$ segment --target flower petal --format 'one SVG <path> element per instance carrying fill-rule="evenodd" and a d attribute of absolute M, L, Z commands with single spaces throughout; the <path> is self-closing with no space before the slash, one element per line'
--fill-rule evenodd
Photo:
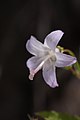
<path fill-rule="evenodd" d="M 43 60 L 45 58 L 42 58 L 34 56 L 34 57 L 29 58 L 26 63 L 27 67 L 31 70 L 32 70 L 36 69 Z"/>
<path fill-rule="evenodd" d="M 37 56 L 41 55 L 40 56 L 45 54 L 44 50 L 45 51 L 47 51 L 47 48 L 43 45 L 45 44 L 43 44 L 36 39 L 35 37 L 31 36 L 31 38 L 27 41 L 26 46 L 27 50 L 32 54 L 35 55 L 39 55 Z"/>
<path fill-rule="evenodd" d="M 55 49 L 57 45 L 64 33 L 60 30 L 57 30 L 50 33 L 50 34 L 46 36 L 44 43 L 45 45 L 50 47 L 50 48 L 54 50 Z"/>
<path fill-rule="evenodd" d="M 26 64 L 30 71 L 30 76 L 29 77 L 32 81 L 33 79 L 33 78 L 37 71 L 38 72 L 41 68 L 43 66 L 40 66 L 43 61 L 44 58 L 36 57 L 32 57 L 29 59 L 28 60 L 26 63 Z M 35 72 L 35 70 L 36 70 L 36 71 Z"/>
<path fill-rule="evenodd" d="M 69 55 L 58 52 L 56 54 L 56 60 L 57 58 L 55 65 L 55 66 L 60 67 L 64 67 L 69 66 L 75 63 L 76 63 L 77 59 L 76 61 L 76 57 L 73 57 Z"/>
<path fill-rule="evenodd" d="M 48 60 L 48 62 L 47 60 L 43 66 L 43 77 L 45 81 L 50 87 L 55 88 L 57 85 L 58 87 L 58 84 L 56 80 L 55 68 L 52 64 L 51 61 Z"/>

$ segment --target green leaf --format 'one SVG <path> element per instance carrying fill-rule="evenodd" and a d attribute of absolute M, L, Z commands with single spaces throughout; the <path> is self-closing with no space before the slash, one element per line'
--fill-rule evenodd
<path fill-rule="evenodd" d="M 46 112 L 45 110 L 44 112 L 35 113 L 38 115 L 42 117 L 46 120 L 80 120 L 80 117 L 76 116 L 69 115 L 64 113 L 60 113 L 53 111 L 49 112 L 51 111 L 47 112 L 49 111 Z"/>

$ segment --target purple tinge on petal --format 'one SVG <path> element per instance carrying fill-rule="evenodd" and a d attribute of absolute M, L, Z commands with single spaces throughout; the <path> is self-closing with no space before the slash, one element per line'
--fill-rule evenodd
<path fill-rule="evenodd" d="M 36 57 L 37 56 L 29 58 L 27 62 L 26 63 L 26 64 L 30 71 L 29 79 L 32 80 L 33 80 L 33 78 L 36 73 L 37 72 L 42 68 L 38 67 L 40 68 L 37 67 L 43 62 L 44 58 Z M 38 69 L 37 70 L 37 68 L 38 68 Z M 35 72 L 35 70 L 36 70 L 36 71 Z"/>
<path fill-rule="evenodd" d="M 44 44 L 49 46 L 50 48 L 54 50 L 55 49 L 57 45 L 64 33 L 60 30 L 57 30 L 52 32 L 48 35 L 47 35 L 45 39 Z"/>
<path fill-rule="evenodd" d="M 60 67 L 64 67 L 69 66 L 75 63 L 76 63 L 77 59 L 76 61 L 76 57 L 75 57 L 65 54 L 58 52 L 56 54 L 56 60 L 57 58 L 55 65 L 55 66 Z"/>
<path fill-rule="evenodd" d="M 50 87 L 54 88 L 58 86 L 58 84 L 56 78 L 55 67 L 52 65 L 51 64 L 49 60 L 47 61 L 46 61 L 43 67 L 43 77 L 45 81 Z"/>
<path fill-rule="evenodd" d="M 35 37 L 31 36 L 31 38 L 27 41 L 26 45 L 26 49 L 32 54 L 36 56 L 39 55 L 37 56 L 44 55 L 47 50 L 45 46 L 43 45 L 45 44 L 43 44 L 36 39 Z M 45 52 L 44 53 L 44 51 L 45 51 Z"/>

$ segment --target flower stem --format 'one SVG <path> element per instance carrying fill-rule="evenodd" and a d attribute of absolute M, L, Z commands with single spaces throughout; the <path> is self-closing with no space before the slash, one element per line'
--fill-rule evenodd
<path fill-rule="evenodd" d="M 76 77 L 80 79 L 80 65 L 78 61 L 73 65 L 68 67 L 65 67 L 66 69 L 71 71 Z M 67 49 L 64 49 L 60 52 L 65 52 L 74 57 L 75 57 L 75 55 L 71 50 Z"/>

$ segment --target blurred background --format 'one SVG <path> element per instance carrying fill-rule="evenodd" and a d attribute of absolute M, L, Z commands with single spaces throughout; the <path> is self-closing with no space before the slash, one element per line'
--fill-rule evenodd
<path fill-rule="evenodd" d="M 52 31 L 60 29 L 61 30 L 65 33 L 62 39 L 59 44 L 60 45 L 71 50 L 76 54 L 77 58 L 79 58 L 80 52 L 80 0 L 19 0 L 11 0 L 13 1 L 7 0 L 1 0 L 0 3 L 0 120 L 27 120 L 27 113 L 31 114 L 38 111 L 47 110 L 54 110 L 60 112 L 76 115 L 80 115 L 80 80 L 73 76 L 71 72 L 63 69 L 57 69 L 57 75 L 59 86 L 60 87 L 52 89 L 48 86 L 43 79 L 42 75 L 42 71 L 39 71 L 35 76 L 34 81 L 30 81 L 28 78 L 29 72 L 28 68 L 26 66 L 26 62 L 31 56 L 26 49 L 25 44 L 32 34 L 33 35 L 40 41 L 43 42 L 46 35 L 50 33 Z"/>

